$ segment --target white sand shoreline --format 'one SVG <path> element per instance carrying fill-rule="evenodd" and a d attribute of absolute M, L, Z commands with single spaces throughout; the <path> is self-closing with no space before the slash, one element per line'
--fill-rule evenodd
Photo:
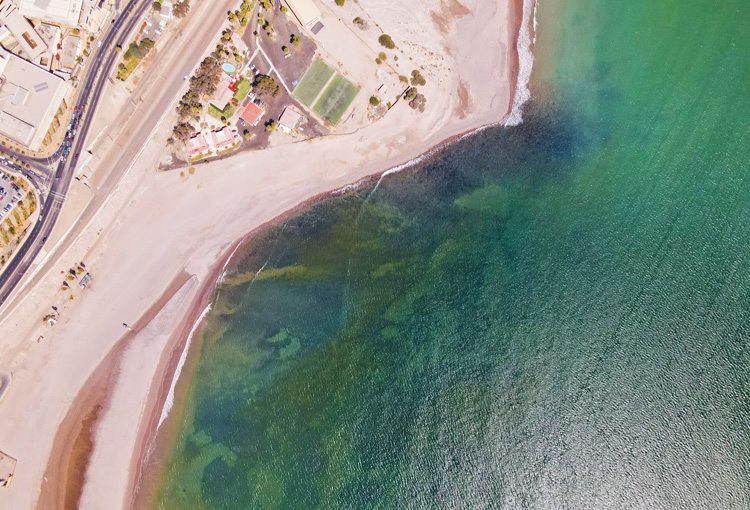
<path fill-rule="evenodd" d="M 445 53 L 453 55 L 452 85 L 425 89 L 431 109 L 420 116 L 405 106 L 389 114 L 388 124 L 374 124 L 349 135 L 338 135 L 307 143 L 292 144 L 199 166 L 195 175 L 180 179 L 175 172 L 154 174 L 143 158 L 154 160 L 152 150 L 146 150 L 134 173 L 126 177 L 122 188 L 131 190 L 107 208 L 111 223 L 99 228 L 86 262 L 97 274 L 97 287 L 75 304 L 75 314 L 60 322 L 51 341 L 39 347 L 29 347 L 15 363 L 14 389 L 20 385 L 28 391 L 24 396 L 10 391 L 0 410 L 15 417 L 0 424 L 0 434 L 18 450 L 19 464 L 15 486 L 0 495 L 0 507 L 33 508 L 58 427 L 75 397 L 86 391 L 85 381 L 122 335 L 121 322 L 139 318 L 179 273 L 187 271 L 198 283 L 185 291 L 181 302 L 194 304 L 175 308 L 164 327 L 170 331 L 198 328 L 199 321 L 185 313 L 217 284 L 211 268 L 242 240 L 315 200 L 348 190 L 352 186 L 414 166 L 453 141 L 499 123 L 507 116 L 514 79 L 508 56 L 514 53 L 515 33 L 490 25 L 511 25 L 509 4 L 504 1 L 474 0 L 463 7 L 472 13 L 457 20 L 452 30 L 473 35 L 453 44 L 451 37 L 444 37 Z M 143 330 L 134 337 L 131 354 L 118 361 L 118 370 L 145 377 L 149 389 L 117 394 L 99 420 L 80 508 L 127 508 L 149 432 L 147 421 L 154 425 L 166 410 L 164 395 L 174 390 L 178 376 L 165 360 L 188 350 L 183 335 L 181 343 Z M 38 285 L 3 328 L 3 333 L 33 315 L 52 286 Z M 423 11 L 411 14 L 427 20 L 430 10 L 446 5 L 436 0 L 420 1 Z M 458 105 L 453 86 L 470 88 L 470 105 Z M 216 199 L 210 218 L 196 210 L 194 202 Z M 121 444 L 118 452 L 104 447 L 116 437 Z M 374 9 L 389 3 L 382 0 L 366 0 Z M 483 62 L 498 60 L 497 68 L 489 69 Z M 150 352 L 163 352 L 158 360 L 149 359 Z M 28 398 L 38 403 L 39 409 L 29 409 Z M 387 29 L 397 39 L 398 26 Z M 491 33 L 494 43 L 487 42 Z"/>

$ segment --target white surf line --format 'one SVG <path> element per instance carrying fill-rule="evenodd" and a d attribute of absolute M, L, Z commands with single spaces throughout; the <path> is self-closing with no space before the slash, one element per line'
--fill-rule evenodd
<path fill-rule="evenodd" d="M 186 361 L 193 335 L 206 316 L 212 308 L 214 301 L 208 304 L 204 309 L 193 325 L 190 331 L 173 376 L 169 391 L 164 404 L 157 427 L 157 432 L 163 422 L 167 417 L 173 406 L 175 389 L 183 367 Z M 221 275 L 215 284 L 215 288 L 219 287 L 226 277 L 227 267 L 233 259 L 236 252 L 244 244 L 241 240 L 236 246 L 223 265 Z"/>
<path fill-rule="evenodd" d="M 190 345 L 194 334 L 197 329 L 211 309 L 212 305 L 208 304 L 204 309 L 201 314 L 194 323 L 189 333 L 173 376 L 171 383 L 157 426 L 157 431 L 168 416 L 174 404 L 174 399 L 175 389 L 182 370 L 186 361 Z"/>
<path fill-rule="evenodd" d="M 288 94 L 292 93 L 286 84 L 283 78 L 270 59 L 262 48 L 260 44 L 259 39 L 257 42 L 258 48 L 261 52 L 267 61 L 271 68 L 269 72 L 275 72 Z"/>
<path fill-rule="evenodd" d="M 517 41 L 518 70 L 516 87 L 511 110 L 501 124 L 504 126 L 516 126 L 522 122 L 523 106 L 531 97 L 531 93 L 528 87 L 532 71 L 534 59 L 534 55 L 532 49 L 533 42 L 536 38 L 536 4 L 535 0 L 523 0 L 523 7 L 522 20 Z M 534 34 L 531 34 L 531 28 L 533 22 Z"/>

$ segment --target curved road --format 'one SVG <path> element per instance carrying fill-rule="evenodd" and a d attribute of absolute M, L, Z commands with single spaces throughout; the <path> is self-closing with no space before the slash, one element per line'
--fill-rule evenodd
<path fill-rule="evenodd" d="M 79 118 L 79 112 L 87 108 L 75 130 L 76 134 L 70 145 L 69 157 L 60 159 L 57 165 L 47 198 L 42 204 L 39 218 L 27 239 L 0 276 L 0 305 L 3 304 L 38 255 L 56 222 L 68 191 L 78 160 L 78 155 L 82 151 L 86 136 L 90 127 L 90 122 L 115 62 L 120 54 L 115 48 L 122 45 L 142 15 L 153 3 L 149 0 L 130 0 L 120 14 L 113 21 L 99 47 L 89 62 L 84 79 L 79 85 L 80 89 L 74 119 Z M 24 157 L 9 151 L 9 154 L 37 169 L 44 168 L 47 158 L 36 158 Z M 71 139 L 66 135 L 66 141 Z M 29 176 L 28 171 L 23 172 Z"/>

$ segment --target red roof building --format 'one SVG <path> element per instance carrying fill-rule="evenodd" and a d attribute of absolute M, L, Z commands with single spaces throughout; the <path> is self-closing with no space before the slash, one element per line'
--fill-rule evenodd
<path fill-rule="evenodd" d="M 263 109 L 255 103 L 251 102 L 242 113 L 241 117 L 248 125 L 255 126 L 263 115 L 264 113 Z"/>

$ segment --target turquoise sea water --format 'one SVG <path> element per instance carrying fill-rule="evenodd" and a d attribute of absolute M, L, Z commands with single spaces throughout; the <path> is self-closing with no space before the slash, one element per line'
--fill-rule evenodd
<path fill-rule="evenodd" d="M 541 2 L 533 82 L 536 95 L 520 127 L 489 130 L 454 145 L 417 169 L 315 206 L 262 236 L 239 255 L 212 311 L 174 454 L 167 459 L 156 507 L 161 509 L 316 508 L 750 508 L 750 181 L 750 4 L 745 0 Z"/>

